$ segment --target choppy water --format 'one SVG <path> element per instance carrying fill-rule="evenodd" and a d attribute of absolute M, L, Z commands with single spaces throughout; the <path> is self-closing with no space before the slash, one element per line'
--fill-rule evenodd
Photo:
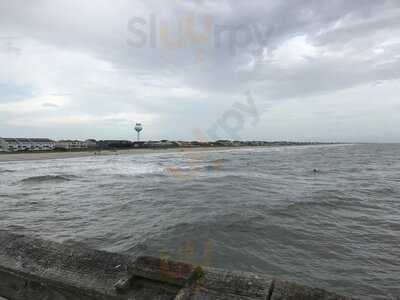
<path fill-rule="evenodd" d="M 53 240 L 67 242 L 82 242 L 94 248 L 136 254 L 169 255 L 173 258 L 230 269 L 263 272 L 367 299 L 400 299 L 400 145 L 338 145 L 332 146 L 266 148 L 225 150 L 221 152 L 172 153 L 91 157 L 57 160 L 0 163 L 0 227 L 16 232 L 34 234 Z"/>

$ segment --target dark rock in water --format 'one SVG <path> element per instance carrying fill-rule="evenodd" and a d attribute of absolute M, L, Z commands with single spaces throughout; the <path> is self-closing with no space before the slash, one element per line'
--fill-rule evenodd
<path fill-rule="evenodd" d="M 70 175 L 46 175 L 42 176 L 35 176 L 26 178 L 21 180 L 21 183 L 29 184 L 33 184 L 49 182 L 56 182 L 54 183 L 61 182 L 70 181 L 75 178 L 76 178 L 76 176 Z"/>

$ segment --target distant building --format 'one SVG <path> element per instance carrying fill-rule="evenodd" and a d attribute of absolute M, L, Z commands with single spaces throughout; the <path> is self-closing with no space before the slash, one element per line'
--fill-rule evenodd
<path fill-rule="evenodd" d="M 92 149 L 97 147 L 97 141 L 94 139 L 88 139 L 85 141 L 87 145 L 87 147 Z"/>
<path fill-rule="evenodd" d="M 179 147 L 179 143 L 177 142 L 166 140 L 163 140 L 159 141 L 147 141 L 145 144 L 146 147 L 149 148 L 170 148 Z"/>
<path fill-rule="evenodd" d="M 97 142 L 97 148 L 104 149 L 117 149 L 130 148 L 134 145 L 133 144 L 131 141 L 123 140 L 102 140 Z"/>
<path fill-rule="evenodd" d="M 7 152 L 30 151 L 50 151 L 55 149 L 55 141 L 45 138 L 0 138 L 0 145 L 1 151 Z"/>
<path fill-rule="evenodd" d="M 232 142 L 228 140 L 219 140 L 214 143 L 217 146 L 232 146 Z"/>
<path fill-rule="evenodd" d="M 233 141 L 232 144 L 232 146 L 237 147 L 243 146 L 245 144 L 240 141 Z"/>
<path fill-rule="evenodd" d="M 135 141 L 137 142 L 133 142 L 132 145 L 133 148 L 146 148 L 147 146 L 145 141 Z"/>
<path fill-rule="evenodd" d="M 161 147 L 168 148 L 172 147 L 176 147 L 176 143 L 172 141 L 166 140 L 162 140 L 160 141 Z"/>
<path fill-rule="evenodd" d="M 191 147 L 191 143 L 186 141 L 178 141 L 176 142 L 178 146 L 179 147 Z"/>
<path fill-rule="evenodd" d="M 58 149 L 71 150 L 88 149 L 88 145 L 86 141 L 72 140 L 60 140 L 55 143 L 55 147 Z"/>

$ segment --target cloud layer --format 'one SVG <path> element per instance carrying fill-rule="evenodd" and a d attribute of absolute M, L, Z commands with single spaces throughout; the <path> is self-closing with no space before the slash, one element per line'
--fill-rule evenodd
<path fill-rule="evenodd" d="M 206 138 L 211 128 L 217 126 L 218 138 L 232 138 L 230 127 L 240 139 L 399 142 L 397 129 L 400 125 L 400 80 L 400 3 L 395 0 L 378 1 L 344 0 L 323 1 L 313 0 L 262 1 L 192 0 L 161 1 L 103 0 L 92 2 L 52 0 L 24 1 L 0 1 L 0 136 L 23 136 L 61 138 L 117 138 L 134 139 L 133 124 L 141 121 L 144 126 L 143 136 L 147 139 L 196 139 L 199 129 Z M 246 92 L 250 92 L 260 119 L 254 123 L 250 114 L 232 115 L 238 102 L 247 105 Z"/>

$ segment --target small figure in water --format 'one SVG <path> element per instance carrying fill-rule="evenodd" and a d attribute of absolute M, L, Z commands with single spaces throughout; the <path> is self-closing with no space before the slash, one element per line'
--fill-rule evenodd
<path fill-rule="evenodd" d="M 314 174 L 315 173 L 319 173 L 319 170 L 317 169 L 313 169 Z"/>

